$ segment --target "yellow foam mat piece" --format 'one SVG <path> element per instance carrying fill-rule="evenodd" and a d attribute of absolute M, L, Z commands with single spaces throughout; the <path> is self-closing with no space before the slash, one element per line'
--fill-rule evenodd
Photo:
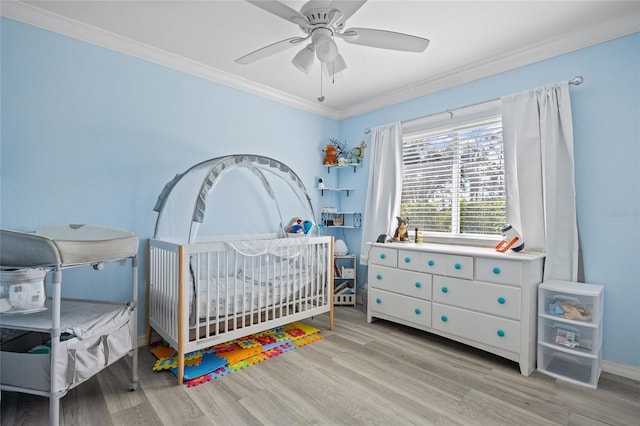
<path fill-rule="evenodd" d="M 169 347 L 159 346 L 150 350 L 158 359 L 154 364 L 153 371 L 159 371 L 177 367 L 178 363 L 178 358 L 173 349 Z M 184 362 L 186 366 L 192 366 L 199 365 L 202 360 L 202 354 L 199 350 L 185 355 Z"/>
<path fill-rule="evenodd" d="M 312 334 L 317 333 L 320 331 L 319 329 L 300 322 L 296 322 L 292 324 L 298 328 L 304 331 L 308 335 Z"/>
<path fill-rule="evenodd" d="M 306 345 L 317 341 L 323 339 L 323 336 L 318 333 L 313 333 L 315 334 L 308 335 L 291 341 L 297 347 L 305 346 Z"/>

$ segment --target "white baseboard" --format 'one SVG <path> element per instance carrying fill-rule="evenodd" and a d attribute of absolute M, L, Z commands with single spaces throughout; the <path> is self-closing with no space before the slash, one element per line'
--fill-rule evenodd
<path fill-rule="evenodd" d="M 640 368 L 624 364 L 622 364 L 606 360 L 602 360 L 602 370 L 606 372 L 634 380 L 640 381 Z"/>

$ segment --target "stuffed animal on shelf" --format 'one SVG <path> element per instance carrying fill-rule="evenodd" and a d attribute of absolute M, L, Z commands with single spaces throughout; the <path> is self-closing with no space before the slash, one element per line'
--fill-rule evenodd
<path fill-rule="evenodd" d="M 365 154 L 365 149 L 367 146 L 366 142 L 363 140 L 362 140 L 359 146 L 360 152 L 360 158 L 364 158 Z"/>
<path fill-rule="evenodd" d="M 397 221 L 398 221 L 398 225 L 395 231 L 393 239 L 395 241 L 409 241 L 408 228 L 409 220 L 406 218 L 396 217 Z"/>
<path fill-rule="evenodd" d="M 325 156 L 323 161 L 323 165 L 335 165 L 338 163 L 337 154 L 337 148 L 332 144 L 328 144 L 324 150 Z"/>
<path fill-rule="evenodd" d="M 346 158 L 347 164 L 359 164 L 361 161 L 361 151 L 360 147 L 355 147 L 348 153 Z"/>

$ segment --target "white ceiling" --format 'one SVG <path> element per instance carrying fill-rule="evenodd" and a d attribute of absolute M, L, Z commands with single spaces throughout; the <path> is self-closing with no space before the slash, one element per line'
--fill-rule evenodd
<path fill-rule="evenodd" d="M 259 48 L 286 38 L 304 35 L 297 26 L 242 0 L 222 1 L 105 1 L 85 0 L 63 1 L 3 1 L 1 5 L 2 15 L 87 41 L 274 99 L 334 119 L 343 119 L 409 99 L 615 38 L 640 31 L 640 1 L 392 1 L 370 0 L 348 20 L 345 27 L 364 27 L 407 33 L 430 39 L 431 43 L 424 53 L 406 53 L 353 45 L 337 40 L 338 47 L 348 66 L 333 82 L 325 78 L 323 85 L 324 102 L 320 103 L 320 66 L 316 64 L 309 75 L 301 73 L 290 62 L 303 45 L 247 65 L 235 64 L 235 59 Z M 305 1 L 282 2 L 298 11 Z"/>

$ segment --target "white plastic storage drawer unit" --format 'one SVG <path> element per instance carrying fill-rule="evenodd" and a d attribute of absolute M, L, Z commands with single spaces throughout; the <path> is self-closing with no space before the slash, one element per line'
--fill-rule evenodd
<path fill-rule="evenodd" d="M 603 286 L 556 280 L 552 280 L 539 285 L 538 326 L 538 370 L 553 377 L 596 389 L 601 370 L 602 348 L 603 302 Z"/>

